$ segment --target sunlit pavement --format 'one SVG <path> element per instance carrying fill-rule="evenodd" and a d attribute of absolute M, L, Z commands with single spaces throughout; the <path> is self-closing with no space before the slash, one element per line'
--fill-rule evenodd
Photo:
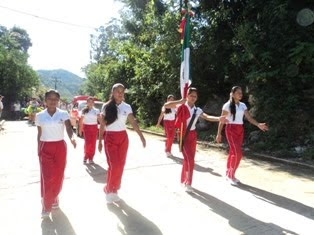
<path fill-rule="evenodd" d="M 179 183 L 182 158 L 177 145 L 173 146 L 173 153 L 176 157 L 170 159 L 165 157 L 163 138 L 146 135 L 147 148 L 143 149 L 137 135 L 133 132 L 129 131 L 130 146 L 121 189 L 119 195 L 123 200 L 118 204 L 107 206 L 103 189 L 105 181 L 107 165 L 104 153 L 97 153 L 95 159 L 96 165 L 83 165 L 83 140 L 79 139 L 77 150 L 68 143 L 68 160 L 65 179 L 60 198 L 60 210 L 53 212 L 51 219 L 42 221 L 40 217 L 41 207 L 40 198 L 39 167 L 37 154 L 36 127 L 29 126 L 26 122 L 5 122 L 5 131 L 0 132 L 0 235 L 45 234 L 73 234 L 92 235 L 105 234 L 160 235 L 195 234 L 199 235 L 222 234 L 313 234 L 314 222 L 314 173 L 308 170 L 277 163 L 272 164 L 247 157 L 242 161 L 237 176 L 243 183 L 239 188 L 228 185 L 224 178 L 226 154 L 215 150 L 198 148 L 193 185 L 195 193 L 185 194 Z"/>

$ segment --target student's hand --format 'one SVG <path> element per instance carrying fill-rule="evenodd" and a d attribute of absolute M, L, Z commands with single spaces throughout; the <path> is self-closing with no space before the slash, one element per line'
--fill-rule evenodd
<path fill-rule="evenodd" d="M 156 126 L 156 128 L 160 128 L 160 124 L 158 123 Z"/>
<path fill-rule="evenodd" d="M 259 123 L 257 126 L 259 129 L 263 131 L 263 132 L 268 131 L 268 127 L 266 123 Z"/>
<path fill-rule="evenodd" d="M 141 138 L 142 143 L 144 148 L 146 147 L 146 141 L 143 135 Z"/>
<path fill-rule="evenodd" d="M 223 142 L 222 141 L 222 137 L 221 134 L 217 134 L 216 138 L 216 142 L 219 143 Z"/>
<path fill-rule="evenodd" d="M 79 131 L 79 136 L 82 136 L 83 133 L 81 129 Z"/>
<path fill-rule="evenodd" d="M 71 140 L 71 144 L 72 144 L 75 149 L 77 145 L 76 142 L 76 141 L 73 137 Z"/>
<path fill-rule="evenodd" d="M 225 117 L 227 116 L 220 116 L 219 118 L 219 122 L 221 122 L 225 124 L 229 123 L 229 120 Z"/>
<path fill-rule="evenodd" d="M 102 142 L 100 140 L 98 143 L 98 151 L 101 152 L 103 147 Z"/>

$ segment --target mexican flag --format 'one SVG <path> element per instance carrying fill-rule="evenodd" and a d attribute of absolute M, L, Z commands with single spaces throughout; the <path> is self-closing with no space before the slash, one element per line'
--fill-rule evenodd
<path fill-rule="evenodd" d="M 186 98 L 188 87 L 189 87 L 191 83 L 190 66 L 190 16 L 189 12 L 186 12 L 185 16 L 182 20 L 182 21 L 180 25 L 181 39 L 182 44 L 181 57 L 180 81 L 181 94 L 182 98 Z"/>

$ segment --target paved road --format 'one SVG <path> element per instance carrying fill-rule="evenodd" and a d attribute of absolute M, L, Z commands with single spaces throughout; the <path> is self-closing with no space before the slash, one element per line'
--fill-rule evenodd
<path fill-rule="evenodd" d="M 193 186 L 195 189 L 194 193 L 188 194 L 183 191 L 179 183 L 182 158 L 175 145 L 174 150 L 175 158 L 171 159 L 166 158 L 163 153 L 164 145 L 163 138 L 146 135 L 148 148 L 142 149 L 138 136 L 129 131 L 130 147 L 120 195 L 124 200 L 118 205 L 106 206 L 103 190 L 107 166 L 103 153 L 97 153 L 95 160 L 97 164 L 93 166 L 82 165 L 83 141 L 79 139 L 77 150 L 68 145 L 68 160 L 63 190 L 60 196 L 61 210 L 54 212 L 50 221 L 41 221 L 40 216 L 41 207 L 39 185 L 39 168 L 36 150 L 36 128 L 28 126 L 26 122 L 5 122 L 5 131 L 0 133 L 0 235 L 35 235 L 39 234 L 88 235 L 106 234 L 111 235 L 160 235 L 195 234 L 199 235 L 222 234 L 314 234 L 314 173 L 308 170 L 277 163 L 273 164 L 246 157 L 242 162 L 237 176 L 243 183 L 239 188 L 227 184 L 223 177 L 226 163 L 226 153 L 215 150 L 198 148 Z"/>

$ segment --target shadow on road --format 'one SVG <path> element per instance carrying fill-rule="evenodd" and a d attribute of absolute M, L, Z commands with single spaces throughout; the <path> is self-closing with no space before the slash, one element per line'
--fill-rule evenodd
<path fill-rule="evenodd" d="M 139 235 L 143 234 L 156 235 L 162 235 L 162 233 L 158 227 L 151 221 L 146 218 L 137 211 L 131 207 L 125 202 L 123 201 L 118 202 L 120 203 L 114 204 L 108 204 L 107 206 L 109 210 L 117 216 L 123 225 L 123 227 L 118 226 L 118 229 L 121 234 L 126 235 Z"/>
<path fill-rule="evenodd" d="M 61 209 L 52 212 L 52 219 L 46 219 L 42 221 L 41 225 L 42 231 L 42 235 L 76 235 L 76 234 L 69 220 L 66 215 L 65 215 Z"/>
<path fill-rule="evenodd" d="M 212 211 L 228 220 L 231 227 L 244 233 L 240 233 L 245 235 L 254 234 L 279 234 L 277 235 L 290 234 L 297 235 L 297 233 L 290 231 L 272 223 L 266 223 L 256 219 L 248 215 L 236 208 L 210 195 L 196 189 L 194 189 L 194 193 L 189 193 L 190 196 L 198 200 L 202 203 L 209 207 Z"/>
<path fill-rule="evenodd" d="M 272 204 L 279 207 L 289 210 L 293 212 L 301 215 L 310 219 L 314 220 L 314 208 L 308 206 L 296 201 L 267 191 L 257 188 L 251 186 L 249 185 L 241 184 L 237 187 L 243 190 L 247 191 L 251 193 L 257 198 L 264 201 Z"/>
<path fill-rule="evenodd" d="M 105 184 L 106 182 L 107 169 L 106 171 L 104 168 L 97 164 L 87 164 L 86 166 L 86 170 L 88 174 L 92 177 L 94 181 L 98 183 L 102 183 Z"/>
<path fill-rule="evenodd" d="M 201 172 L 207 172 L 215 176 L 220 177 L 222 176 L 218 173 L 214 172 L 214 170 L 212 168 L 206 167 L 201 166 L 195 163 L 194 170 Z M 173 157 L 167 157 L 177 163 L 182 165 L 183 161 L 183 159 L 175 156 L 171 156 Z"/>

